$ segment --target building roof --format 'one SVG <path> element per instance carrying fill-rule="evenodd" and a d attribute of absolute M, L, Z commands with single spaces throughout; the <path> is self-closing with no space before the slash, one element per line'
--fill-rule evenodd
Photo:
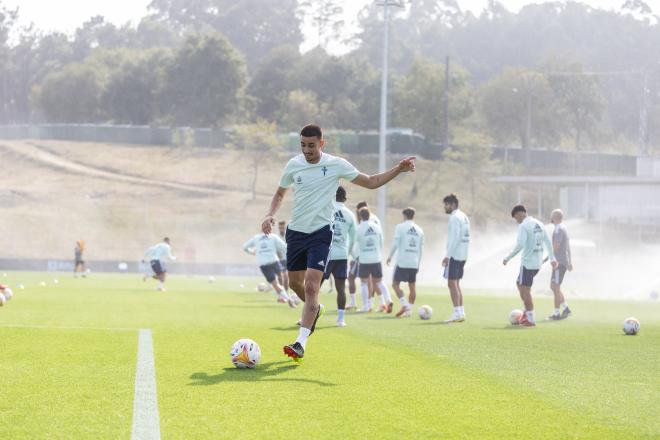
<path fill-rule="evenodd" d="M 558 185 L 597 184 L 628 185 L 638 185 L 643 184 L 660 185 L 660 176 L 646 176 L 642 177 L 632 176 L 538 176 L 523 175 L 519 176 L 503 176 L 492 178 L 491 181 L 495 183 L 526 184 L 560 184 Z"/>

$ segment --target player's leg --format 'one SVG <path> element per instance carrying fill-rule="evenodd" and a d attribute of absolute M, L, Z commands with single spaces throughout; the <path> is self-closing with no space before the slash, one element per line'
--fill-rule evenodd
<path fill-rule="evenodd" d="M 305 301 L 305 278 L 306 270 L 288 270 L 289 280 L 289 284 L 291 289 L 293 290 L 300 300 Z"/>
<path fill-rule="evenodd" d="M 337 307 L 338 311 L 337 324 L 338 326 L 342 327 L 346 325 L 344 316 L 346 308 L 346 278 L 339 278 L 335 277 L 335 285 L 337 293 Z"/>
<path fill-rule="evenodd" d="M 517 285 L 522 302 L 523 300 L 524 309 L 524 313 L 520 321 L 520 325 L 527 326 L 535 326 L 534 307 L 533 299 L 531 293 L 531 288 L 533 284 L 533 278 L 539 270 L 529 270 L 521 266 L 521 273 L 519 277 Z"/>
<path fill-rule="evenodd" d="M 409 287 L 409 303 L 411 306 L 415 303 L 416 299 L 416 282 L 410 282 L 408 283 Z"/>
<path fill-rule="evenodd" d="M 382 271 L 382 266 L 379 262 L 374 268 L 374 274 L 372 275 L 376 286 L 381 295 L 381 301 L 385 306 L 384 312 L 388 313 L 392 313 L 393 308 L 393 304 L 389 290 L 387 286 L 383 280 Z"/>
<path fill-rule="evenodd" d="M 400 268 L 397 266 L 395 269 L 395 273 L 393 282 L 392 286 L 398 298 L 401 305 L 401 309 L 397 312 L 396 317 L 410 316 L 410 306 L 403 290 L 400 286 L 401 281 L 400 272 Z"/>
<path fill-rule="evenodd" d="M 350 264 L 348 276 L 349 302 L 346 309 L 356 309 L 357 307 L 356 296 L 357 288 L 355 280 L 356 280 L 357 274 L 358 265 L 357 261 L 353 260 Z"/>

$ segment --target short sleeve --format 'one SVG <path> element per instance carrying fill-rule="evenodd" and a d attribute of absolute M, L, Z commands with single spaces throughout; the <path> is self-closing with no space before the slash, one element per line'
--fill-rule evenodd
<path fill-rule="evenodd" d="M 346 160 L 342 158 L 339 161 L 338 165 L 339 169 L 338 176 L 346 180 L 351 181 L 355 179 L 360 173 L 351 163 Z"/>
<path fill-rule="evenodd" d="M 292 186 L 294 182 L 293 175 L 293 167 L 291 166 L 292 162 L 290 161 L 289 161 L 284 170 L 280 179 L 279 187 L 284 188 L 288 188 Z"/>

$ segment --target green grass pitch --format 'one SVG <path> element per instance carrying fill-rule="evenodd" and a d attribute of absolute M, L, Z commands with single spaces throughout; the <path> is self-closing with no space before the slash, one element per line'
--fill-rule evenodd
<path fill-rule="evenodd" d="M 513 291 L 509 297 L 493 297 L 484 292 L 466 292 L 467 323 L 450 325 L 439 324 L 450 312 L 446 289 L 422 289 L 417 303 L 434 307 L 434 319 L 427 322 L 414 318 L 398 320 L 381 314 L 347 315 L 348 328 L 336 328 L 334 295 L 321 293 L 328 310 L 309 342 L 304 363 L 296 365 L 282 355 L 282 346 L 295 340 L 299 313 L 275 302 L 273 293 L 257 293 L 253 287 L 261 280 L 228 278 L 209 284 L 205 278 L 172 277 L 165 293 L 154 292 L 155 282 L 143 283 L 137 276 L 92 274 L 88 279 L 72 279 L 69 274 L 11 273 L 0 280 L 13 286 L 16 295 L 0 312 L 0 438 L 129 439 L 131 434 L 138 328 L 150 328 L 153 336 L 161 435 L 164 439 L 227 439 L 242 438 L 289 439 L 515 438 L 660 438 L 660 304 L 570 300 L 575 315 L 564 322 L 541 322 L 534 330 L 507 326 L 508 311 L 521 306 Z M 236 370 L 227 355 L 233 342 L 242 337 L 254 338 L 262 348 L 262 363 L 254 370 Z M 624 336 L 620 325 L 626 316 L 635 316 L 643 323 L 639 336 Z M 552 311 L 549 298 L 537 298 L 537 320 Z M 25 290 L 14 288 L 23 282 Z"/>

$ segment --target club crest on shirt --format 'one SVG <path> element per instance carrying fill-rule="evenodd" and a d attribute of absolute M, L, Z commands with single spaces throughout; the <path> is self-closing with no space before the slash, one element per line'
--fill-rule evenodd
<path fill-rule="evenodd" d="M 296 183 L 301 184 L 302 184 L 302 180 L 301 176 L 297 176 L 296 181 Z"/>

